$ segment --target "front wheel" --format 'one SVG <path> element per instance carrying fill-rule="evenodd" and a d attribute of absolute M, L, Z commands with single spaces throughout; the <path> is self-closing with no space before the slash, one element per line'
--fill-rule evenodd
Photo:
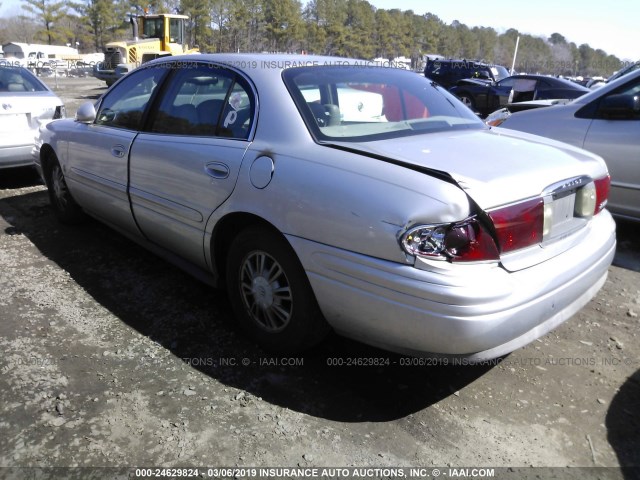
<path fill-rule="evenodd" d="M 329 331 L 329 327 L 322 315 L 306 275 L 294 251 L 284 238 L 269 229 L 257 227 L 251 227 L 241 232 L 233 241 L 227 259 L 227 282 L 229 297 L 236 317 L 240 325 L 255 341 L 268 350 L 284 353 L 293 353 L 305 350 L 317 344 L 325 338 Z"/>
<path fill-rule="evenodd" d="M 50 201 L 56 216 L 62 223 L 71 224 L 75 224 L 80 222 L 86 217 L 81 208 L 74 200 L 67 186 L 63 171 L 55 154 L 51 153 L 46 170 L 46 180 Z"/>

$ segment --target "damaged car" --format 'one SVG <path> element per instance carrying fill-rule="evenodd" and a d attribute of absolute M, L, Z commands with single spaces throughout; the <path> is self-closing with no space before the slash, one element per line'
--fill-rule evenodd
<path fill-rule="evenodd" d="M 213 286 L 226 288 L 238 325 L 263 348 L 280 352 L 299 352 L 321 342 L 331 330 L 362 342 L 410 355 L 455 357 L 478 361 L 500 357 L 538 338 L 568 319 L 590 300 L 604 283 L 616 246 L 614 221 L 606 209 L 609 175 L 603 159 L 580 149 L 516 131 L 494 132 L 456 98 L 434 82 L 406 70 L 376 67 L 369 62 L 329 57 L 280 55 L 209 54 L 152 60 L 120 80 L 95 103 L 82 104 L 75 118 L 51 123 L 42 128 L 34 158 L 48 188 L 53 210 L 61 221 L 75 224 L 89 214 Z"/>
<path fill-rule="evenodd" d="M 523 75 L 509 76 L 497 82 L 474 79 L 461 80 L 450 91 L 471 109 L 485 116 L 498 109 L 507 106 L 511 107 L 515 104 L 514 111 L 521 102 L 533 102 L 556 99 L 574 99 L 589 92 L 589 89 L 569 80 L 541 75 Z"/>
<path fill-rule="evenodd" d="M 0 63 L 0 169 L 28 166 L 33 165 L 32 151 L 39 128 L 45 123 L 65 117 L 65 109 L 63 103 L 58 96 L 26 68 L 8 62 Z"/>

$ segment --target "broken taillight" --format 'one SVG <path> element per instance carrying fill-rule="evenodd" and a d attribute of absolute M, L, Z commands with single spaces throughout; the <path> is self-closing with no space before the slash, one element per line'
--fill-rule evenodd
<path fill-rule="evenodd" d="M 412 228 L 401 237 L 401 244 L 405 252 L 413 256 L 459 262 L 493 261 L 499 258 L 498 250 L 492 237 L 484 228 L 476 217 L 471 217 L 463 221 L 449 224 L 423 225 Z"/>

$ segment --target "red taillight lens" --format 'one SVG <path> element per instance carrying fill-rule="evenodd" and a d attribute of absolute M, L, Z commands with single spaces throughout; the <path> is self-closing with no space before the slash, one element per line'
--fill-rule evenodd
<path fill-rule="evenodd" d="M 594 181 L 596 189 L 596 205 L 595 209 L 594 214 L 597 214 L 605 208 L 607 201 L 610 189 L 610 174 L 600 179 Z"/>
<path fill-rule="evenodd" d="M 492 211 L 489 215 L 493 222 L 496 230 L 497 238 L 501 252 L 505 253 L 537 244 L 542 242 L 543 238 L 544 214 L 544 202 L 542 198 L 538 198 Z"/>
<path fill-rule="evenodd" d="M 451 260 L 455 262 L 467 262 L 495 260 L 499 259 L 499 252 L 492 237 L 485 231 L 476 219 L 471 220 L 453 225 L 447 234 L 445 240 L 446 250 L 451 256 Z"/>

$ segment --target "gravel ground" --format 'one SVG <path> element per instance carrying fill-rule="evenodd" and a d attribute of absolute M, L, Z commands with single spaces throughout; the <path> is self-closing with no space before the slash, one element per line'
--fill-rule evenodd
<path fill-rule="evenodd" d="M 305 357 L 279 358 L 268 356 L 235 330 L 228 299 L 93 220 L 79 227 L 60 226 L 53 217 L 45 190 L 31 170 L 0 171 L 0 467 L 175 467 L 180 466 L 273 467 L 354 466 L 525 467 L 507 478 L 566 478 L 569 472 L 580 472 L 576 478 L 639 478 L 640 469 L 623 470 L 618 467 L 640 467 L 640 268 L 639 225 L 619 222 L 619 250 L 604 288 L 590 304 L 555 331 L 491 366 L 415 365 L 411 360 L 334 336 Z M 57 79 L 57 89 L 72 116 L 80 102 L 96 98 L 105 89 L 94 79 Z M 605 469 L 569 470 L 529 469 L 533 467 L 614 467 Z M 24 470 L 0 469 L 0 477 L 19 478 Z M 370 366 L 347 366 L 353 360 L 379 364 Z"/>

